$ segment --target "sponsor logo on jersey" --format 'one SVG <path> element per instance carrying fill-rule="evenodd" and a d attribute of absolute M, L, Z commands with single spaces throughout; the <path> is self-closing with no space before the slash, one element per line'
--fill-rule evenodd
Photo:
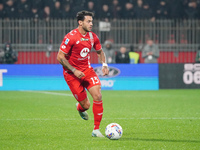
<path fill-rule="evenodd" d="M 66 46 L 70 40 L 67 38 L 65 42 Z"/>
<path fill-rule="evenodd" d="M 109 74 L 105 76 L 103 76 L 102 69 L 101 65 L 100 67 L 95 67 L 94 70 L 99 77 L 106 78 L 118 76 L 120 74 L 120 70 L 117 68 L 109 66 Z"/>
<path fill-rule="evenodd" d="M 83 38 L 81 38 L 81 41 L 89 41 L 89 39 Z"/>
<path fill-rule="evenodd" d="M 62 45 L 61 48 L 64 49 L 67 47 L 64 45 Z"/>
<path fill-rule="evenodd" d="M 90 51 L 88 48 L 83 48 L 80 53 L 81 57 L 86 57 Z"/>

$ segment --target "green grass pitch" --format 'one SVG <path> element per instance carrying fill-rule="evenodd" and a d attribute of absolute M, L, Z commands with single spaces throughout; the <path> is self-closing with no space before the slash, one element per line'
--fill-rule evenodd
<path fill-rule="evenodd" d="M 117 140 L 110 140 L 107 138 L 96 138 L 90 136 L 93 128 L 93 119 L 92 106 L 88 111 L 90 117 L 88 121 L 82 120 L 79 115 L 75 107 L 76 100 L 71 95 L 71 91 L 0 91 L 0 150 L 57 150 L 108 150 L 164 150 L 200 150 L 200 90 L 190 90 L 169 90 L 147 91 L 102 91 L 103 98 L 104 112 L 103 119 L 100 127 L 103 134 L 105 135 L 105 127 L 110 123 L 115 122 L 121 125 L 123 129 L 123 135 L 121 139 Z M 91 96 L 89 96 L 90 101 L 92 102 Z"/>

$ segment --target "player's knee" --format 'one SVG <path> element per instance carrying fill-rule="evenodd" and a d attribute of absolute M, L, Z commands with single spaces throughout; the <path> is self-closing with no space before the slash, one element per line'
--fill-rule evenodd
<path fill-rule="evenodd" d="M 95 94 L 93 98 L 94 98 L 95 101 L 101 101 L 102 99 L 102 94 L 100 93 L 96 93 L 98 94 Z"/>
<path fill-rule="evenodd" d="M 84 103 L 83 107 L 86 111 L 87 110 L 90 108 L 90 102 L 86 102 L 88 103 Z"/>

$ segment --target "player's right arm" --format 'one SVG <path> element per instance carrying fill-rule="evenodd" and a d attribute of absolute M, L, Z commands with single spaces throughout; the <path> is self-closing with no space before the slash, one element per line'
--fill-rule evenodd
<path fill-rule="evenodd" d="M 66 54 L 64 54 L 60 49 L 57 55 L 57 59 L 62 66 L 67 69 L 72 71 L 74 73 L 76 69 L 72 66 L 70 64 L 66 58 L 64 57 L 68 55 Z"/>
<path fill-rule="evenodd" d="M 85 76 L 84 73 L 78 70 L 71 65 L 68 61 L 65 56 L 67 56 L 67 54 L 63 53 L 60 49 L 57 55 L 57 59 L 62 66 L 67 69 L 72 71 L 76 77 L 81 78 L 84 76 Z"/>

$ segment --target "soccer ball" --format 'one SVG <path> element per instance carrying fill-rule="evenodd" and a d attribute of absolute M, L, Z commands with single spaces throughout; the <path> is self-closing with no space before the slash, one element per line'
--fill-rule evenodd
<path fill-rule="evenodd" d="M 107 137 L 107 138 L 116 140 L 120 138 L 121 138 L 123 132 L 122 128 L 119 124 L 115 123 L 112 123 L 108 125 L 107 126 L 105 130 L 105 133 Z"/>

